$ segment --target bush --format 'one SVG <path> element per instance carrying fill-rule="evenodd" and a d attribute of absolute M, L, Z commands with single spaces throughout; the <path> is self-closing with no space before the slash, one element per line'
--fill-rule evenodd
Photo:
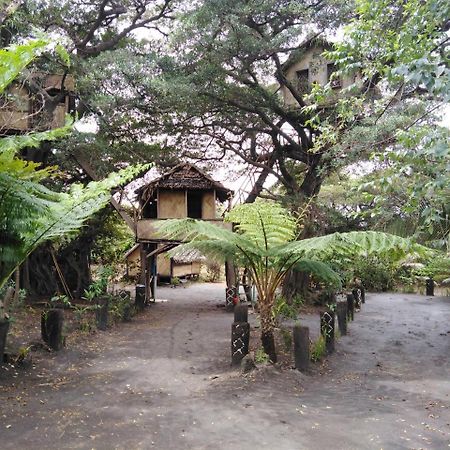
<path fill-rule="evenodd" d="M 354 265 L 353 270 L 353 279 L 359 279 L 363 286 L 370 291 L 387 291 L 393 289 L 395 278 L 396 267 L 390 260 L 374 257 L 370 257 L 366 258 L 363 258 L 356 260 L 352 263 Z"/>

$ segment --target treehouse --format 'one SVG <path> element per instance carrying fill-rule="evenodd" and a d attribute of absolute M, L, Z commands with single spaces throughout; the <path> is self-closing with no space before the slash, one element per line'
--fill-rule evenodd
<path fill-rule="evenodd" d="M 324 106 L 334 103 L 339 94 L 341 96 L 341 90 L 353 84 L 356 80 L 355 76 L 337 77 L 333 75 L 337 69 L 335 64 L 324 57 L 323 53 L 328 50 L 332 50 L 332 45 L 323 39 L 316 39 L 310 41 L 308 45 L 292 53 L 288 60 L 284 63 L 282 68 L 286 78 L 302 96 L 309 94 L 314 83 L 316 83 L 322 86 L 330 82 L 332 88 L 335 93 L 326 102 Z M 280 89 L 286 105 L 294 108 L 298 108 L 298 103 L 289 89 L 283 84 Z"/>
<path fill-rule="evenodd" d="M 166 278 L 194 276 L 199 274 L 201 255 L 193 253 L 178 255 L 176 259 L 169 257 L 166 252 L 180 243 L 159 237 L 155 224 L 163 220 L 178 218 L 191 218 L 205 220 L 223 227 L 232 228 L 232 224 L 224 223 L 218 211 L 218 206 L 228 201 L 232 195 L 232 191 L 228 189 L 195 166 L 185 163 L 177 166 L 160 177 L 136 190 L 137 198 L 139 202 L 139 218 L 136 231 L 137 241 L 140 245 L 141 272 L 146 274 L 146 286 L 152 279 L 155 284 L 157 278 Z"/>
<path fill-rule="evenodd" d="M 37 72 L 30 75 L 28 79 L 23 82 L 14 82 L 0 98 L 0 126 L 3 134 L 19 134 L 35 130 L 42 131 L 62 127 L 65 123 L 65 115 L 74 110 L 74 82 L 71 76 L 64 77 L 60 75 Z M 31 83 L 41 89 L 51 98 L 46 98 L 40 94 L 33 94 L 29 87 Z"/>

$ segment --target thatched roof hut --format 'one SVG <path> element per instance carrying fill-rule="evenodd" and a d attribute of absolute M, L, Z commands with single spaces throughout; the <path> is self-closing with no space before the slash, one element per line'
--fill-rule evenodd
<path fill-rule="evenodd" d="M 158 178 L 139 188 L 135 192 L 140 202 L 144 203 L 153 196 L 156 189 L 173 190 L 215 190 L 216 194 L 216 198 L 223 202 L 230 198 L 234 191 L 227 188 L 197 167 L 189 163 L 181 163 Z"/>

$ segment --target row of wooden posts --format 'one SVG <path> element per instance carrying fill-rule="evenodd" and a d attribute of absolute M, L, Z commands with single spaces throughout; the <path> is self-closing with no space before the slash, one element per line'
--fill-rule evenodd
<path fill-rule="evenodd" d="M 64 310 L 61 308 L 53 308 L 42 313 L 41 322 L 41 334 L 42 338 L 47 345 L 54 350 L 60 350 L 64 345 L 63 329 L 64 319 Z M 106 330 L 108 325 L 108 317 L 109 311 L 108 306 L 108 300 L 106 297 L 102 297 L 97 300 L 97 308 L 95 312 L 96 320 L 96 326 L 98 330 Z M 135 304 L 134 304 L 136 312 L 144 310 L 146 302 L 146 290 L 145 285 L 137 285 L 136 287 Z M 130 292 L 122 291 L 129 298 Z M 131 314 L 129 316 L 131 319 Z"/>
<path fill-rule="evenodd" d="M 320 331 L 321 335 L 325 341 L 325 346 L 327 354 L 333 353 L 335 349 L 335 319 L 337 316 L 337 322 L 340 335 L 347 335 L 347 323 L 354 320 L 355 310 L 361 310 L 361 305 L 365 303 L 365 292 L 364 288 L 358 288 L 347 294 L 345 300 L 337 301 L 336 293 L 330 296 L 330 305 L 327 309 L 320 311 Z M 239 365 L 244 357 L 248 354 L 249 350 L 250 328 L 248 321 L 248 308 L 247 304 L 237 304 L 234 309 L 234 321 L 232 325 L 231 340 L 232 365 Z M 307 371 L 310 363 L 310 335 L 308 326 L 295 325 L 293 328 L 293 338 L 295 367 L 301 371 Z"/>

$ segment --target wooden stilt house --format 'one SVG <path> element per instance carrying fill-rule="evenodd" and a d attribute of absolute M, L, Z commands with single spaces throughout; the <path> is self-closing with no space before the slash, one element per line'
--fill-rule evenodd
<path fill-rule="evenodd" d="M 231 229 L 232 225 L 228 223 L 224 223 L 218 212 L 218 205 L 227 202 L 232 196 L 233 192 L 190 163 L 182 163 L 158 178 L 136 190 L 137 198 L 139 202 L 139 219 L 137 223 L 137 241 L 140 245 L 141 265 L 141 282 L 145 282 L 147 289 L 147 298 L 154 298 L 157 278 L 185 277 L 198 274 L 200 267 L 200 255 L 193 254 L 178 256 L 176 260 L 167 256 L 166 252 L 180 243 L 162 239 L 158 235 L 155 225 L 158 221 L 175 218 L 192 218 L 206 220 Z"/>

